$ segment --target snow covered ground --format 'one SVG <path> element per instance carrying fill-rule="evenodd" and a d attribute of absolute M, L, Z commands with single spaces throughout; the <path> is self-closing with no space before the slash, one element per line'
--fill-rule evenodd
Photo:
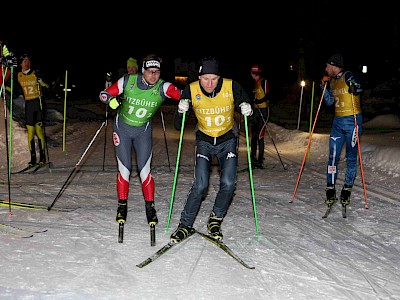
<path fill-rule="evenodd" d="M 324 212 L 325 167 L 328 153 L 328 134 L 314 133 L 311 137 L 310 150 L 306 152 L 310 134 L 295 130 L 287 130 L 270 122 L 266 140 L 266 169 L 239 172 L 236 194 L 223 224 L 224 241 L 237 254 L 256 269 L 246 269 L 216 246 L 196 234 L 144 268 L 135 267 L 164 245 L 177 225 L 193 177 L 194 147 L 193 124 L 189 124 L 184 133 L 178 170 L 176 164 L 180 135 L 172 126 L 173 106 L 165 106 L 154 120 L 153 174 L 156 188 L 156 204 L 159 220 L 156 230 L 156 247 L 150 247 L 149 228 L 145 219 L 144 203 L 137 174 L 132 173 L 129 202 L 129 210 L 123 243 L 118 243 L 118 225 L 115 221 L 117 202 L 115 185 L 116 165 L 111 137 L 112 127 L 110 122 L 102 126 L 102 120 L 67 119 L 64 136 L 62 121 L 46 127 L 51 165 L 35 174 L 13 174 L 9 183 L 6 166 L 4 124 L 0 124 L 1 151 L 0 170 L 0 198 L 14 201 L 42 205 L 44 209 L 30 209 L 4 206 L 0 207 L 0 250 L 2 254 L 0 280 L 0 299 L 7 299 L 269 299 L 400 299 L 400 219 L 399 215 L 400 171 L 400 119 L 394 115 L 380 116 L 364 124 L 365 130 L 361 140 L 365 190 L 359 169 L 346 219 L 342 218 L 340 205 L 335 206 L 327 219 L 321 219 Z M 13 136 L 13 171 L 23 168 L 28 160 L 25 130 L 14 123 Z M 214 166 L 208 192 L 194 225 L 200 231 L 206 231 L 206 224 L 218 187 L 218 169 Z M 239 153 L 239 171 L 247 168 L 247 153 L 244 123 L 242 119 Z M 338 190 L 341 186 L 345 166 L 344 160 L 341 164 Z M 52 111 L 47 118 L 62 120 L 62 114 Z M 101 115 L 104 107 L 95 106 L 91 111 Z M 29 238 L 19 238 L 9 234 L 34 235 Z M 373 130 L 383 126 L 387 130 Z M 38 234 L 30 232 L 47 230 Z"/>

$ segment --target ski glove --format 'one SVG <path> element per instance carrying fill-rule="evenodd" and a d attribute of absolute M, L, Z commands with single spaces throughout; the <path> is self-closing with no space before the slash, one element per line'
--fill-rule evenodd
<path fill-rule="evenodd" d="M 40 86 L 44 87 L 49 88 L 51 87 L 40 78 L 38 78 L 38 84 L 39 82 Z"/>
<path fill-rule="evenodd" d="M 178 112 L 181 113 L 187 112 L 189 109 L 189 100 L 187 99 L 182 99 L 179 101 L 178 108 Z"/>
<path fill-rule="evenodd" d="M 117 98 L 113 97 L 112 97 L 109 102 L 109 104 L 110 108 L 114 109 L 118 108 L 121 103 L 119 102 Z"/>
<path fill-rule="evenodd" d="M 254 113 L 253 112 L 251 105 L 248 103 L 244 103 L 240 104 L 240 106 L 242 115 L 249 117 L 250 116 Z"/>
<path fill-rule="evenodd" d="M 329 82 L 331 79 L 329 76 L 325 75 L 324 75 L 321 80 L 321 85 L 325 85 L 325 83 Z"/>
<path fill-rule="evenodd" d="M 10 53 L 6 45 L 4 45 L 2 51 L 2 56 L 6 57 L 10 55 Z"/>
<path fill-rule="evenodd" d="M 354 95 L 359 94 L 363 91 L 361 85 L 355 82 L 350 81 L 348 84 L 349 84 L 348 94 L 349 93 Z"/>
<path fill-rule="evenodd" d="M 3 66 L 8 67 L 6 68 L 17 67 L 18 65 L 17 60 L 15 56 L 10 56 L 10 55 L 6 57 L 4 55 L 1 59 L 1 64 L 2 62 Z"/>

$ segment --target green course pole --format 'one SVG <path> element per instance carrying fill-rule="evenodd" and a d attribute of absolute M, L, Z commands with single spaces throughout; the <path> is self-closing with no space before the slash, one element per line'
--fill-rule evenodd
<path fill-rule="evenodd" d="M 248 125 L 247 120 L 247 116 L 244 116 L 245 126 L 246 139 L 247 151 L 248 160 L 249 172 L 249 177 L 250 181 L 252 198 L 253 204 L 254 214 L 256 230 L 256 236 L 259 237 L 258 221 L 256 209 L 256 202 L 254 192 L 254 187 L 252 171 L 251 160 L 250 151 L 249 140 Z"/>
<path fill-rule="evenodd" d="M 168 233 L 168 231 L 170 223 L 171 213 L 172 215 L 173 204 L 175 192 L 177 176 L 179 167 L 179 163 L 181 150 L 182 141 L 183 137 L 184 127 L 186 115 L 186 112 L 183 113 L 182 123 L 181 127 L 179 144 L 178 149 L 176 165 L 175 170 L 173 185 L 170 203 L 170 207 L 168 217 L 167 226 L 165 232 Z"/>
<path fill-rule="evenodd" d="M 13 114 L 13 71 L 14 67 L 11 67 L 11 75 L 10 73 L 11 79 L 11 84 L 10 89 L 11 87 L 10 100 L 10 113 L 9 128 L 10 133 L 9 146 L 9 155 L 8 170 L 8 174 L 9 178 L 11 178 L 11 174 L 12 158 L 12 136 Z"/>

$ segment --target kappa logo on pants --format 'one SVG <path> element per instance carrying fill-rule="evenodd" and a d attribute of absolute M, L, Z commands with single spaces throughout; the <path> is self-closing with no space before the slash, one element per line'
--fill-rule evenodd
<path fill-rule="evenodd" d="M 225 159 L 233 158 L 237 157 L 236 156 L 234 153 L 230 152 L 227 154 L 227 158 Z"/>

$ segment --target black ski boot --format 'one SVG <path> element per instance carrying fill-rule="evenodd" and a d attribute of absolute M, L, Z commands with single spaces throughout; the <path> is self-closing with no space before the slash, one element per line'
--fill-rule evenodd
<path fill-rule="evenodd" d="M 264 158 L 259 158 L 256 163 L 256 167 L 260 169 L 264 169 Z"/>
<path fill-rule="evenodd" d="M 215 239 L 221 241 L 223 237 L 223 235 L 221 231 L 221 224 L 223 220 L 223 218 L 221 217 L 217 217 L 214 212 L 212 212 L 209 217 L 208 223 L 207 226 L 208 233 Z"/>
<path fill-rule="evenodd" d="M 337 199 L 336 194 L 336 190 L 334 185 L 329 185 L 331 186 L 327 186 L 325 190 L 326 192 L 326 200 L 323 202 L 329 206 L 333 204 Z"/>
<path fill-rule="evenodd" d="M 39 146 L 40 152 L 39 150 L 40 157 L 39 164 L 42 168 L 46 163 L 46 158 L 44 149 L 42 149 L 41 145 L 39 142 Z"/>
<path fill-rule="evenodd" d="M 28 162 L 28 167 L 34 167 L 36 164 L 36 153 L 32 151 L 31 152 L 31 159 L 29 163 Z"/>
<path fill-rule="evenodd" d="M 171 234 L 170 238 L 171 242 L 176 243 L 178 243 L 185 239 L 191 235 L 195 232 L 192 226 L 187 226 L 181 223 L 180 222 L 177 228 L 174 233 Z"/>
<path fill-rule="evenodd" d="M 145 201 L 145 207 L 147 220 L 149 225 L 156 225 L 158 222 L 157 214 L 156 213 L 154 201 Z"/>
<path fill-rule="evenodd" d="M 349 205 L 350 203 L 350 198 L 352 187 L 352 186 L 345 184 L 342 189 L 340 197 L 341 204 L 344 205 Z"/>
<path fill-rule="evenodd" d="M 256 166 L 257 164 L 257 160 L 255 156 L 253 155 L 251 155 L 251 161 L 252 169 L 254 169 L 258 166 Z"/>
<path fill-rule="evenodd" d="M 127 200 L 119 200 L 118 203 L 117 213 L 116 220 L 119 223 L 124 223 L 126 222 L 127 214 Z"/>

